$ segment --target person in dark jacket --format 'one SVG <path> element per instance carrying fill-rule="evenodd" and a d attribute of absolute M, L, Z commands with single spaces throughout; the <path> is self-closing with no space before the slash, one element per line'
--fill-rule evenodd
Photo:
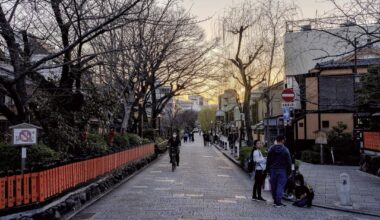
<path fill-rule="evenodd" d="M 303 207 L 308 206 L 306 207 L 311 207 L 312 205 L 312 201 L 314 197 L 314 193 L 312 187 L 308 186 L 310 185 L 305 184 L 304 178 L 302 174 L 297 174 L 294 181 L 295 183 L 295 196 L 297 200 L 293 203 L 294 206 Z"/>
<path fill-rule="evenodd" d="M 203 132 L 203 136 L 204 146 L 208 146 L 209 141 L 209 137 L 208 132 Z"/>
<path fill-rule="evenodd" d="M 277 207 L 286 206 L 280 202 L 283 196 L 285 185 L 289 176 L 291 172 L 291 159 L 289 151 L 284 145 L 285 139 L 283 136 L 279 136 L 276 138 L 277 144 L 271 146 L 268 153 L 267 162 L 267 166 L 266 168 L 270 175 L 270 179 L 272 196 L 274 201 L 274 206 Z"/>
<path fill-rule="evenodd" d="M 171 163 L 173 159 L 175 159 L 177 166 L 179 166 L 179 157 L 180 151 L 179 146 L 180 148 L 181 142 L 179 136 L 178 137 L 177 132 L 173 132 L 173 133 L 172 137 L 168 140 L 170 160 Z M 173 158 L 174 156 L 175 158 Z"/>

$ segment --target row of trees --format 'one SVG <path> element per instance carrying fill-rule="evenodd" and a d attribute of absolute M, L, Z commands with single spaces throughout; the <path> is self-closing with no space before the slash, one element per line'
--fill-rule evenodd
<path fill-rule="evenodd" d="M 244 88 L 244 93 L 242 101 L 245 124 L 245 128 L 248 135 L 248 141 L 253 142 L 251 125 L 252 120 L 250 110 L 251 93 L 254 88 L 262 83 L 264 83 L 269 86 L 277 82 L 280 78 L 283 71 L 283 38 L 286 28 L 286 20 L 290 20 L 297 12 L 297 7 L 291 2 L 283 0 L 265 0 L 260 1 L 245 1 L 241 4 L 235 7 L 228 9 L 225 14 L 220 20 L 220 29 L 222 41 L 221 54 L 224 58 L 224 67 L 225 75 L 236 80 L 238 86 Z M 268 93 L 264 93 L 264 98 L 266 105 L 267 116 L 269 116 L 270 108 L 270 103 L 274 97 Z"/>
<path fill-rule="evenodd" d="M 89 121 L 95 118 L 105 125 L 109 125 L 120 113 L 122 131 L 133 130 L 139 122 L 144 121 L 150 116 L 149 126 L 155 128 L 158 115 L 162 112 L 169 100 L 185 90 L 201 88 L 205 86 L 205 78 L 212 79 L 211 70 L 213 64 L 208 55 L 216 44 L 204 41 L 204 34 L 194 17 L 181 8 L 178 0 L 157 1 L 153 0 L 37 0 L 28 1 L 10 0 L 2 0 L 0 7 L 0 47 L 9 66 L 1 66 L 0 71 L 6 74 L 0 74 L 0 96 L 9 96 L 15 105 L 8 105 L 0 102 L 0 112 L 13 124 L 24 122 L 33 122 L 42 126 L 45 140 L 50 146 L 62 152 L 74 151 Z M 43 55 L 39 54 L 35 45 L 42 45 L 47 52 Z M 164 86 L 169 89 L 163 94 L 156 94 Z"/>
<path fill-rule="evenodd" d="M 233 78 L 237 86 L 244 88 L 244 92 L 242 102 L 248 140 L 252 141 L 250 105 L 251 95 L 252 89 L 262 83 L 271 86 L 283 77 L 281 75 L 284 70 L 284 65 L 283 42 L 287 22 L 293 20 L 299 13 L 297 6 L 292 1 L 278 0 L 267 0 L 265 1 L 245 1 L 235 7 L 226 10 L 225 15 L 220 19 L 219 30 L 221 41 L 220 55 L 224 58 L 223 69 L 225 76 Z M 318 31 L 323 35 L 327 35 L 340 40 L 339 46 L 344 47 L 339 54 L 327 54 L 319 59 L 334 58 L 353 53 L 363 48 L 370 47 L 380 42 L 379 26 L 378 24 L 380 17 L 379 0 L 352 0 L 343 2 L 335 0 L 329 0 L 333 9 L 323 16 L 326 18 L 310 20 L 308 24 L 313 25 L 313 30 Z M 263 95 L 266 105 L 266 117 L 270 117 L 270 104 L 273 98 L 269 93 L 270 90 L 265 90 Z M 333 29 L 337 27 L 342 27 L 342 23 L 346 25 L 347 28 Z"/>

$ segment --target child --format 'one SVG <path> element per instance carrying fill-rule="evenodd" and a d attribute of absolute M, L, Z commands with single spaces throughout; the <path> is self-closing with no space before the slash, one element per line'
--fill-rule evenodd
<path fill-rule="evenodd" d="M 289 176 L 285 186 L 284 192 L 283 199 L 289 201 L 296 201 L 294 200 L 294 196 L 295 184 L 293 179 L 293 175 Z"/>
<path fill-rule="evenodd" d="M 314 193 L 312 189 L 309 185 L 305 184 L 303 175 L 301 174 L 297 174 L 295 177 L 294 181 L 295 185 L 295 196 L 297 200 L 293 203 L 294 206 L 301 207 L 306 207 L 304 206 L 311 207 L 312 205 L 312 201 L 314 197 Z"/>

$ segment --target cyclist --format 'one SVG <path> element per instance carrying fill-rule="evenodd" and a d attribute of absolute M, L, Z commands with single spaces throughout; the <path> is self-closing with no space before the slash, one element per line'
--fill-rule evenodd
<path fill-rule="evenodd" d="M 179 146 L 180 148 L 181 142 L 179 136 L 178 137 L 177 132 L 173 132 L 172 136 L 168 141 L 169 151 L 170 159 L 170 163 L 175 163 L 177 167 L 178 165 L 179 167 L 179 155 L 180 151 Z"/>

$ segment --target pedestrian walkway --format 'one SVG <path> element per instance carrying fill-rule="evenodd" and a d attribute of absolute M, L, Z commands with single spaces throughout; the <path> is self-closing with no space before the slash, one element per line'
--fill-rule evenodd
<path fill-rule="evenodd" d="M 380 216 L 380 178 L 373 175 L 361 172 L 357 166 L 341 166 L 321 165 L 317 165 L 301 162 L 300 171 L 304 175 L 306 182 L 312 186 L 315 192 L 315 197 L 313 203 L 314 205 L 324 207 L 336 209 L 341 209 L 345 210 L 378 215 Z M 339 177 L 341 173 L 345 173 L 349 174 L 351 181 L 351 196 L 352 206 L 341 206 L 339 200 L 339 187 L 340 179 Z M 240 163 L 236 158 L 232 156 L 231 152 L 218 147 L 219 150 L 227 157 L 237 165 Z"/>
<path fill-rule="evenodd" d="M 315 204 L 323 206 L 343 208 L 351 210 L 380 215 L 380 178 L 373 175 L 361 172 L 357 166 L 341 166 L 319 165 L 315 165 L 306 163 L 302 163 L 300 169 L 305 178 L 306 181 L 312 185 L 315 190 Z M 339 192 L 340 174 L 342 173 L 346 173 L 350 176 L 351 184 L 351 200 L 353 203 L 352 207 L 343 207 L 339 205 Z"/>
<path fill-rule="evenodd" d="M 252 187 L 252 182 L 248 176 L 214 147 L 204 147 L 199 137 L 195 135 L 196 141 L 192 143 L 182 144 L 180 163 L 178 168 L 172 173 L 168 155 L 164 155 L 142 172 L 89 207 L 81 211 L 74 219 L 194 219 L 240 219 L 244 220 L 259 219 L 279 219 L 283 220 L 292 219 L 336 219 L 376 219 L 318 208 L 309 209 L 293 207 L 289 203 L 287 207 L 277 208 L 273 207 L 271 202 L 265 203 L 250 200 Z M 265 193 L 263 197 L 270 199 L 269 193 Z"/>

